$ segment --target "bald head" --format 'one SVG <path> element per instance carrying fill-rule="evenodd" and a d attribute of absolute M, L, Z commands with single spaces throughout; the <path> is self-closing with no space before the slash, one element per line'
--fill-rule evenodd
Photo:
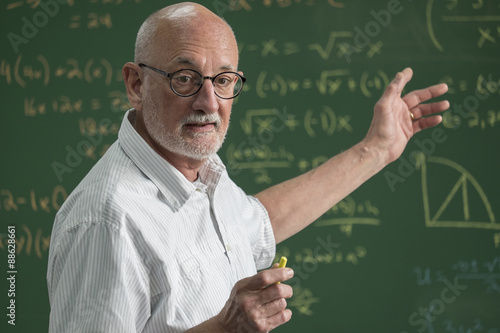
<path fill-rule="evenodd" d="M 201 30 L 206 33 L 208 29 L 210 34 L 226 43 L 234 41 L 234 45 L 236 45 L 236 40 L 233 32 L 230 26 L 222 19 L 205 7 L 197 3 L 186 2 L 172 5 L 159 10 L 148 17 L 141 26 L 137 35 L 135 47 L 135 63 L 153 63 L 157 55 L 169 47 L 173 40 L 188 40 Z"/>

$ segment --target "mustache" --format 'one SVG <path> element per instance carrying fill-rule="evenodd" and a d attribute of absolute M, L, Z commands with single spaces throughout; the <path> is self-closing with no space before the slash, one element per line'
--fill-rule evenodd
<path fill-rule="evenodd" d="M 222 120 L 218 114 L 216 113 L 206 114 L 202 113 L 204 114 L 191 114 L 181 120 L 181 126 L 188 124 L 195 123 L 214 123 L 216 130 L 220 127 Z"/>

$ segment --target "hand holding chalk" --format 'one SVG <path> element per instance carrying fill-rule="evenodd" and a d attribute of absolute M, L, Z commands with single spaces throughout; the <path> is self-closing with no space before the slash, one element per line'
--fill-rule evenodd
<path fill-rule="evenodd" d="M 282 256 L 280 260 L 278 268 L 282 268 L 286 267 L 287 259 L 286 257 Z M 277 282 L 278 285 L 281 282 Z"/>

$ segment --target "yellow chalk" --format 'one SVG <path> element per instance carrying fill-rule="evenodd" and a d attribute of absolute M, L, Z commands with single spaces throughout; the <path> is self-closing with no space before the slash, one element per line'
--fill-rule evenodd
<path fill-rule="evenodd" d="M 286 257 L 282 256 L 280 260 L 279 267 L 279 268 L 283 268 L 286 267 L 287 259 Z"/>
<path fill-rule="evenodd" d="M 279 263 L 279 268 L 283 268 L 286 267 L 287 259 L 286 257 L 282 256 Z M 281 282 L 277 282 L 278 284 Z"/>

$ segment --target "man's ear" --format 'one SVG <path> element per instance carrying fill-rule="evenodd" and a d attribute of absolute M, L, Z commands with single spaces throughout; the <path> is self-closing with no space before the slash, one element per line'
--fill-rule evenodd
<path fill-rule="evenodd" d="M 136 64 L 131 62 L 127 62 L 122 69 L 122 73 L 127 93 L 128 98 L 132 106 L 137 110 L 142 110 L 142 98 L 141 87 L 143 83 L 142 69 Z"/>

